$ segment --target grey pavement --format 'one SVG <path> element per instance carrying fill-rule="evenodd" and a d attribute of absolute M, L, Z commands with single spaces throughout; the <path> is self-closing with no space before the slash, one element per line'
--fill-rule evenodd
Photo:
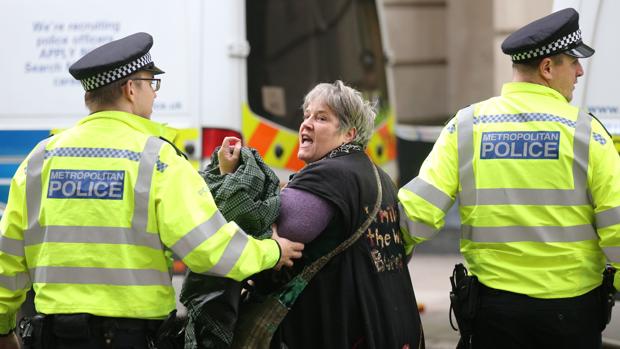
<path fill-rule="evenodd" d="M 450 284 L 449 279 L 455 264 L 463 261 L 462 256 L 455 254 L 427 254 L 414 252 L 414 256 L 409 263 L 409 267 L 418 305 L 422 307 L 421 318 L 424 331 L 427 349 L 454 349 L 458 340 L 458 333 L 451 328 L 448 317 Z"/>
<path fill-rule="evenodd" d="M 185 275 L 173 275 L 172 282 L 173 286 L 175 290 L 175 294 L 177 309 L 177 315 L 180 316 L 185 316 L 187 312 L 187 310 L 181 302 L 180 304 L 179 298 L 183 283 Z"/>

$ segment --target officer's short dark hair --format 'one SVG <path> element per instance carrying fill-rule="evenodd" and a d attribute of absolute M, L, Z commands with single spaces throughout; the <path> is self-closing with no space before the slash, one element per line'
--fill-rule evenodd
<path fill-rule="evenodd" d="M 122 96 L 122 86 L 129 80 L 136 77 L 139 72 L 135 72 L 135 73 L 113 82 L 105 86 L 89 91 L 85 92 L 84 98 L 86 107 L 92 112 L 99 111 L 99 108 L 111 106 L 114 106 Z"/>
<path fill-rule="evenodd" d="M 554 64 L 559 65 L 557 64 L 562 64 L 563 60 L 562 54 L 557 54 L 552 56 L 546 57 L 537 58 L 530 60 L 518 62 L 513 62 L 513 67 L 519 70 L 527 72 L 535 72 L 538 68 L 543 59 L 548 58 L 552 60 Z"/>

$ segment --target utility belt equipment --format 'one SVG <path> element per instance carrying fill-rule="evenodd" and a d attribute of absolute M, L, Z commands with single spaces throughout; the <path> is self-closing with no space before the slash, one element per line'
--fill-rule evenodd
<path fill-rule="evenodd" d="M 603 281 L 600 290 L 601 290 L 602 312 L 602 331 L 607 325 L 611 320 L 612 313 L 612 309 L 615 304 L 615 296 L 617 291 L 613 285 L 615 272 L 617 270 L 610 265 L 607 265 L 603 273 Z"/>
<path fill-rule="evenodd" d="M 471 348 L 474 321 L 478 306 L 479 283 L 477 277 L 472 275 L 467 275 L 467 270 L 463 264 L 460 263 L 456 265 L 450 278 L 452 289 L 450 293 L 450 309 L 449 318 L 452 329 L 460 331 L 460 339 L 456 349 L 462 349 Z M 452 321 L 452 312 L 458 325 L 458 330 L 454 325 Z"/>
<path fill-rule="evenodd" d="M 467 269 L 461 264 L 457 264 L 450 279 L 452 288 L 450 295 L 450 323 L 453 329 L 460 332 L 461 337 L 457 346 L 457 349 L 471 348 L 472 337 L 473 333 L 473 325 L 479 303 L 479 297 L 482 292 L 489 289 L 478 282 L 477 276 L 467 275 Z M 592 292 L 600 292 L 601 306 L 601 332 L 611 320 L 613 306 L 615 305 L 615 296 L 617 292 L 613 285 L 616 269 L 609 265 L 607 265 L 603 273 L 603 280 L 601 286 Z M 452 312 L 458 325 L 458 330 L 454 325 L 452 321 Z"/>
<path fill-rule="evenodd" d="M 144 347 L 145 343 L 149 349 L 175 349 L 184 347 L 175 345 L 172 341 L 172 336 L 176 330 L 176 312 L 172 312 L 166 320 L 154 320 L 102 317 L 89 314 L 62 314 L 48 315 L 38 314 L 32 317 L 26 317 L 20 321 L 18 332 L 22 339 L 24 349 L 43 349 L 54 348 L 57 341 L 64 341 L 68 340 L 87 343 L 91 340 L 101 343 L 103 348 L 115 348 L 120 344 L 127 345 L 135 342 L 135 347 Z"/>

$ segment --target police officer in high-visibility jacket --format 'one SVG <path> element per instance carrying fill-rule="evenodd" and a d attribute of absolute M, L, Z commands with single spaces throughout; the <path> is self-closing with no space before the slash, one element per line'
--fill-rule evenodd
<path fill-rule="evenodd" d="M 218 210 L 204 181 L 186 159 L 167 141 L 174 137 L 173 130 L 150 120 L 153 102 L 161 80 L 153 77 L 164 72 L 155 66 L 149 53 L 153 40 L 149 34 L 137 33 L 94 49 L 70 67 L 70 72 L 86 89 L 85 102 L 91 113 L 75 126 L 39 143 L 17 170 L 11 184 L 9 200 L 0 225 L 0 346 L 16 347 L 15 314 L 32 284 L 35 294 L 35 306 L 38 313 L 44 314 L 42 341 L 46 348 L 147 348 L 157 325 L 176 307 L 165 248 L 169 248 L 195 272 L 241 280 L 262 270 L 292 264 L 292 259 L 300 257 L 303 246 L 274 235 L 273 239 L 257 240 L 247 235 L 233 222 L 227 222 Z"/>
<path fill-rule="evenodd" d="M 408 231 L 412 246 L 431 238 L 443 227 L 445 214 L 454 201 L 458 202 L 461 220 L 460 249 L 472 274 L 478 278 L 480 285 L 477 314 L 473 324 L 472 348 L 595 348 L 600 346 L 602 321 L 599 289 L 606 260 L 620 268 L 620 158 L 609 135 L 597 119 L 570 104 L 575 83 L 584 72 L 579 59 L 591 56 L 595 51 L 582 42 L 577 13 L 574 9 L 564 9 L 526 25 L 509 36 L 502 44 L 502 50 L 513 60 L 513 81 L 503 86 L 501 95 L 460 110 L 443 130 L 416 178 L 400 189 L 402 228 Z M 615 287 L 620 289 L 620 278 L 615 275 Z"/>

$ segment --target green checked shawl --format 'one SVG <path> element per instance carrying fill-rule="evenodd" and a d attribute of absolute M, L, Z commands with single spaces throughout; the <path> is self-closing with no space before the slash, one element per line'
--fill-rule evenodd
<path fill-rule="evenodd" d="M 276 219 L 279 213 L 280 206 L 279 187 L 279 178 L 264 162 L 257 150 L 250 148 L 242 147 L 240 157 L 240 166 L 233 174 L 221 175 L 219 171 L 217 153 L 219 146 L 211 156 L 211 162 L 204 170 L 200 172 L 208 185 L 210 190 L 219 209 L 227 220 L 234 220 L 245 232 L 254 236 L 260 236 L 267 230 L 271 233 L 270 226 Z"/>
<path fill-rule="evenodd" d="M 240 165 L 234 173 L 224 175 L 220 174 L 217 155 L 218 147 L 211 156 L 211 163 L 200 173 L 205 180 L 219 209 L 228 221 L 233 220 L 247 233 L 256 237 L 263 238 L 271 236 L 271 224 L 275 222 L 280 210 L 279 178 L 266 164 L 255 149 L 242 147 L 240 157 Z M 188 320 L 185 330 L 185 349 L 210 348 L 231 345 L 238 304 L 238 295 L 241 285 L 231 280 L 194 273 L 190 271 L 185 280 L 179 300 L 188 308 Z"/>

